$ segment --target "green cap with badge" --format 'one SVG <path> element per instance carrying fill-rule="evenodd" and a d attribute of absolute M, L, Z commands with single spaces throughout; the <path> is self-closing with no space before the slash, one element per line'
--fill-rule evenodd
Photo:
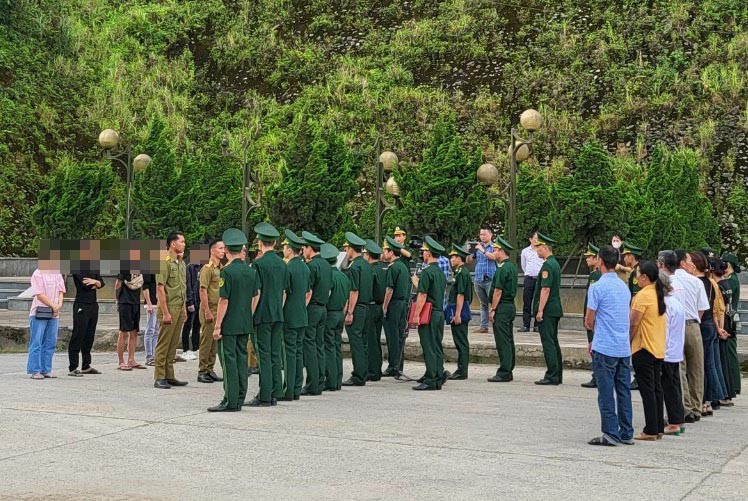
<path fill-rule="evenodd" d="M 430 252 L 433 256 L 438 257 L 442 256 L 446 253 L 446 249 L 434 239 L 430 236 L 426 236 L 424 239 L 423 245 L 421 250 L 426 250 Z"/>
<path fill-rule="evenodd" d="M 539 232 L 537 234 L 537 240 L 535 244 L 536 248 L 538 246 L 546 245 L 551 247 L 558 243 L 554 239 L 550 237 Z"/>
<path fill-rule="evenodd" d="M 373 257 L 378 258 L 382 255 L 383 250 L 377 243 L 370 239 L 366 239 L 365 244 L 365 251 Z"/>
<path fill-rule="evenodd" d="M 588 243 L 587 248 L 583 255 L 586 256 L 597 256 L 599 253 L 599 248 L 591 243 Z"/>
<path fill-rule="evenodd" d="M 703 247 L 699 250 L 708 258 L 718 257 L 718 252 L 714 249 L 708 246 L 704 247 Z"/>
<path fill-rule="evenodd" d="M 724 253 L 721 259 L 725 262 L 731 264 L 735 273 L 740 273 L 741 269 L 740 264 L 736 255 L 732 253 Z"/>
<path fill-rule="evenodd" d="M 496 241 L 492 243 L 494 246 L 507 252 L 508 254 L 508 251 L 514 250 L 514 246 L 513 248 L 509 243 L 503 236 L 500 235 L 496 237 Z"/>
<path fill-rule="evenodd" d="M 310 246 L 317 251 L 319 251 L 321 247 L 325 242 L 312 233 L 307 231 L 302 231 L 301 234 L 302 238 L 306 241 L 306 245 Z"/>
<path fill-rule="evenodd" d="M 254 226 L 254 231 L 257 235 L 257 239 L 265 243 L 271 243 L 276 242 L 280 235 L 278 231 L 274 226 L 269 223 L 265 222 L 261 222 Z"/>
<path fill-rule="evenodd" d="M 321 244 L 320 253 L 321 257 L 334 266 L 337 262 L 338 256 L 340 251 L 333 244 L 327 243 Z"/>
<path fill-rule="evenodd" d="M 631 254 L 640 258 L 644 253 L 644 249 L 637 246 L 629 242 L 625 241 L 622 244 L 622 254 Z"/>
<path fill-rule="evenodd" d="M 292 231 L 289 229 L 284 230 L 285 238 L 282 243 L 297 251 L 301 249 L 306 244 L 305 239 L 298 236 Z"/>
<path fill-rule="evenodd" d="M 366 244 L 366 242 L 358 236 L 352 232 L 345 232 L 345 236 L 346 240 L 342 247 L 353 247 L 356 251 L 360 252 Z"/>
<path fill-rule="evenodd" d="M 243 246 L 248 243 L 246 236 L 241 230 L 235 228 L 231 228 L 224 231 L 222 235 L 222 239 L 228 250 L 233 253 L 241 252 Z"/>
<path fill-rule="evenodd" d="M 458 256 L 464 260 L 466 260 L 467 256 L 468 256 L 468 252 L 465 251 L 464 248 L 453 243 L 449 252 L 449 256 Z"/>
<path fill-rule="evenodd" d="M 400 255 L 400 251 L 405 247 L 401 244 L 400 244 L 391 237 L 386 235 L 383 245 L 383 249 L 388 249 L 393 251 L 396 255 Z"/>

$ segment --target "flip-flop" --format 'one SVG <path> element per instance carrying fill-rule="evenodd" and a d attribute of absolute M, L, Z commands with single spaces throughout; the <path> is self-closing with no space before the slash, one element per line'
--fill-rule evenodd
<path fill-rule="evenodd" d="M 58 377 L 51 374 L 40 374 L 46 379 L 55 379 Z"/>
<path fill-rule="evenodd" d="M 606 438 L 600 437 L 595 437 L 588 442 L 589 445 L 602 446 L 609 446 L 613 447 L 617 445 L 615 444 L 610 442 L 605 439 Z"/>
<path fill-rule="evenodd" d="M 148 368 L 138 363 L 134 364 L 128 366 L 132 369 L 146 369 Z"/>
<path fill-rule="evenodd" d="M 124 365 L 120 365 L 118 368 L 118 370 L 125 371 L 131 371 L 132 369 L 131 367 Z"/>
<path fill-rule="evenodd" d="M 33 374 L 31 377 L 31 379 L 38 380 L 42 380 L 46 378 L 40 374 Z"/>

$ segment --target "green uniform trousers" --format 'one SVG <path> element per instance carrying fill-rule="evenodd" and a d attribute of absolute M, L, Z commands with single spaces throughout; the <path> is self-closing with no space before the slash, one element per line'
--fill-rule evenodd
<path fill-rule="evenodd" d="M 558 338 L 558 331 L 559 317 L 544 317 L 543 321 L 537 324 L 538 326 L 547 369 L 544 378 L 559 384 L 563 382 L 563 365 L 562 354 Z"/>
<path fill-rule="evenodd" d="M 732 378 L 732 387 L 736 394 L 740 394 L 741 390 L 741 377 L 740 366 L 737 349 L 737 338 L 728 338 L 727 343 L 727 356 L 729 367 L 729 373 L 724 376 Z"/>
<path fill-rule="evenodd" d="M 337 388 L 339 391 L 342 387 L 343 375 L 342 337 L 342 333 L 345 326 L 345 313 L 341 311 L 341 319 L 338 327 L 335 331 L 335 353 L 338 379 L 337 380 Z"/>
<path fill-rule="evenodd" d="M 282 359 L 283 322 L 273 322 L 271 323 L 261 323 L 255 326 L 254 344 L 258 353 L 260 394 L 258 399 L 263 402 L 271 402 L 272 398 L 278 398 L 283 396 Z"/>
<path fill-rule="evenodd" d="M 167 325 L 163 321 L 163 312 L 162 308 L 158 308 L 157 318 L 159 322 L 159 335 L 155 349 L 155 354 L 154 359 L 155 365 L 154 380 L 167 379 L 174 379 L 174 360 L 176 353 L 177 347 L 181 339 L 181 334 L 182 328 L 186 319 L 186 315 L 182 304 L 168 305 L 172 318 L 172 323 Z"/>
<path fill-rule="evenodd" d="M 514 303 L 499 303 L 494 317 L 493 328 L 495 342 L 500 364 L 495 376 L 508 377 L 513 377 L 513 370 L 515 366 L 515 345 L 513 333 L 513 324 L 516 313 L 516 308 Z"/>
<path fill-rule="evenodd" d="M 200 326 L 199 355 L 199 368 L 198 373 L 207 373 L 213 371 L 215 366 L 217 346 L 213 338 L 213 334 L 215 322 L 207 322 L 202 308 L 199 313 Z M 212 311 L 215 320 L 218 311 Z"/>
<path fill-rule="evenodd" d="M 383 319 L 382 304 L 368 304 L 365 327 L 364 329 L 366 337 L 368 365 L 368 376 L 370 380 L 380 380 L 382 375 L 382 362 L 383 358 L 381 344 L 381 338 Z"/>
<path fill-rule="evenodd" d="M 444 370 L 444 361 L 442 341 L 443 340 L 444 318 L 443 312 L 432 310 L 431 317 L 429 324 L 418 326 L 418 332 L 426 369 L 424 380 L 425 384 L 432 387 L 441 387 L 441 383 Z"/>
<path fill-rule="evenodd" d="M 246 396 L 248 384 L 247 342 L 249 334 L 243 334 L 237 335 L 224 336 L 216 342 L 218 354 L 223 371 L 223 381 L 224 395 L 223 402 L 227 407 L 235 409 L 242 405 Z"/>
<path fill-rule="evenodd" d="M 283 338 L 283 350 L 284 396 L 290 398 L 296 396 L 300 396 L 302 385 L 303 359 L 303 346 L 304 332 L 307 327 L 291 328 L 284 325 Z"/>
<path fill-rule="evenodd" d="M 463 322 L 459 325 L 451 324 L 451 330 L 454 343 L 457 350 L 457 369 L 455 372 L 460 375 L 468 376 L 469 356 L 468 323 Z"/>
<path fill-rule="evenodd" d="M 392 299 L 388 306 L 387 316 L 383 320 L 383 324 L 387 346 L 388 370 L 400 369 L 400 363 L 403 340 L 403 335 L 407 318 L 407 302 L 404 300 L 396 300 Z"/>
<path fill-rule="evenodd" d="M 354 309 L 353 317 L 353 321 L 351 325 L 346 326 L 346 331 L 348 335 L 350 349 L 353 367 L 351 378 L 355 383 L 365 383 L 367 379 L 368 369 L 367 338 L 364 334 L 364 328 L 368 309 L 367 305 L 357 304 Z"/>
<path fill-rule="evenodd" d="M 337 340 L 342 338 L 341 334 L 344 326 L 344 315 L 342 310 L 334 311 L 327 310 L 326 319 L 325 342 L 325 390 L 337 390 L 341 388 L 342 378 L 342 355 Z"/>
<path fill-rule="evenodd" d="M 326 325 L 325 320 L 327 311 L 325 307 L 317 304 L 309 304 L 307 308 L 308 316 L 308 326 L 305 331 L 303 345 L 303 361 L 306 368 L 306 390 L 312 394 L 319 394 L 324 383 L 325 364 L 324 353 L 324 340 Z"/>

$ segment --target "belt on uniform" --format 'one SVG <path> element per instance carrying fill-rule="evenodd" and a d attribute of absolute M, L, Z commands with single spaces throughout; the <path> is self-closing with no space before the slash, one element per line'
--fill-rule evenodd
<path fill-rule="evenodd" d="M 362 307 L 368 307 L 368 304 L 366 303 L 356 303 L 355 307 L 356 306 L 357 307 L 361 306 Z"/>
<path fill-rule="evenodd" d="M 394 297 L 392 298 L 391 298 L 390 302 L 400 301 L 404 301 L 407 299 L 404 297 L 400 298 L 396 298 Z"/>
<path fill-rule="evenodd" d="M 340 309 L 329 309 L 326 311 L 331 312 L 341 312 L 344 310 Z"/>
<path fill-rule="evenodd" d="M 327 306 L 325 305 L 315 301 L 311 301 L 309 304 L 309 305 L 322 306 Z"/>
<path fill-rule="evenodd" d="M 367 304 L 371 305 L 383 305 L 383 303 L 381 302 L 380 302 L 373 301 Z"/>
<path fill-rule="evenodd" d="M 693 319 L 687 319 L 686 321 L 686 325 L 700 324 L 699 323 L 697 320 Z"/>

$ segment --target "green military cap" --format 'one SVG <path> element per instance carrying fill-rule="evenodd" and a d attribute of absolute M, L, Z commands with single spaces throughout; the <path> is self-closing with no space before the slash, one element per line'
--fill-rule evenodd
<path fill-rule="evenodd" d="M 377 243 L 370 239 L 367 239 L 365 245 L 365 249 L 367 253 L 374 257 L 378 257 L 382 255 L 383 250 Z"/>
<path fill-rule="evenodd" d="M 265 222 L 261 222 L 254 226 L 254 230 L 257 235 L 257 239 L 263 242 L 270 243 L 276 241 L 280 235 L 278 231 L 274 226 L 269 223 Z"/>
<path fill-rule="evenodd" d="M 552 246 L 558 243 L 556 241 L 550 237 L 539 232 L 537 234 L 537 242 L 535 246 L 545 245 Z"/>
<path fill-rule="evenodd" d="M 741 269 L 740 264 L 736 255 L 732 253 L 724 253 L 721 258 L 724 262 L 729 263 L 733 266 L 734 273 L 740 273 Z"/>
<path fill-rule="evenodd" d="M 599 248 L 591 243 L 588 243 L 587 248 L 583 255 L 586 256 L 597 256 L 599 253 Z"/>
<path fill-rule="evenodd" d="M 628 242 L 624 241 L 622 244 L 622 254 L 631 254 L 638 257 L 641 257 L 645 250 Z"/>
<path fill-rule="evenodd" d="M 718 252 L 714 249 L 707 246 L 700 249 L 701 251 L 705 256 L 709 258 L 718 256 Z"/>
<path fill-rule="evenodd" d="M 500 235 L 496 237 L 496 241 L 492 243 L 494 244 L 493 245 L 503 250 L 508 251 L 514 250 L 514 248 Z"/>
<path fill-rule="evenodd" d="M 319 249 L 325 242 L 312 233 L 307 231 L 302 231 L 301 236 L 305 240 L 307 245 L 316 249 Z"/>
<path fill-rule="evenodd" d="M 224 231 L 222 237 L 224 243 L 230 252 L 240 252 L 243 246 L 247 244 L 248 241 L 245 234 L 240 230 L 235 228 L 231 228 Z"/>
<path fill-rule="evenodd" d="M 289 229 L 284 230 L 285 238 L 283 243 L 296 250 L 300 250 L 306 244 L 305 239 L 298 236 L 292 231 Z"/>
<path fill-rule="evenodd" d="M 398 226 L 397 225 L 393 233 L 395 236 L 400 235 L 406 236 L 406 232 Z"/>
<path fill-rule="evenodd" d="M 446 249 L 440 244 L 430 236 L 425 236 L 422 250 L 427 250 L 431 252 L 431 254 L 437 257 L 444 255 Z"/>
<path fill-rule="evenodd" d="M 392 250 L 397 253 L 404 248 L 404 246 L 395 241 L 392 237 L 386 235 L 385 240 L 385 241 L 383 245 L 383 249 L 388 249 Z"/>
<path fill-rule="evenodd" d="M 345 236 L 346 240 L 343 246 L 345 247 L 362 248 L 366 245 L 365 241 L 352 232 L 345 232 Z"/>
<path fill-rule="evenodd" d="M 336 264 L 340 250 L 332 244 L 328 243 L 321 244 L 320 253 L 321 257 L 326 260 L 332 264 Z"/>
<path fill-rule="evenodd" d="M 460 257 L 464 260 L 467 258 L 468 254 L 464 249 L 464 248 L 453 243 L 449 252 L 450 257 L 451 256 L 455 255 Z"/>

